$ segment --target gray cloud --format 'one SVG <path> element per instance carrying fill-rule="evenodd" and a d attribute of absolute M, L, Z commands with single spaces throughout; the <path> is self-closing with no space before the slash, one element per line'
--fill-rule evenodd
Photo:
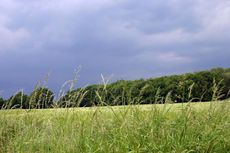
<path fill-rule="evenodd" d="M 227 0 L 189 0 L 185 1 L 181 0 L 172 0 L 156 1 L 146 0 L 142 1 L 122 0 L 98 0 L 87 2 L 83 0 L 68 0 L 32 1 L 0 0 L 0 68 L 1 72 L 0 79 L 0 90 L 4 90 L 3 95 L 7 96 L 19 89 L 24 88 L 28 94 L 35 85 L 37 81 L 43 78 L 46 73 L 51 72 L 51 76 L 48 85 L 57 92 L 62 84 L 67 80 L 72 78 L 74 69 L 78 65 L 82 65 L 82 70 L 80 76 L 79 86 L 99 82 L 101 73 L 107 75 L 114 74 L 113 80 L 120 79 L 135 79 L 200 70 L 218 66 L 229 67 L 230 45 L 230 2 Z"/>

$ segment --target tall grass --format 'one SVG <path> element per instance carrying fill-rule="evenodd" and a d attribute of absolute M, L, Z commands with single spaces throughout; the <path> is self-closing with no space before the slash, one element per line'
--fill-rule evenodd
<path fill-rule="evenodd" d="M 89 108 L 75 108 L 40 110 L 2 110 L 0 113 L 0 152 L 23 152 L 21 153 L 44 152 L 103 152 L 107 153 L 110 152 L 172 152 L 222 152 L 230 152 L 230 102 L 224 102 L 198 103 L 176 104 L 140 105 L 95 107 Z"/>

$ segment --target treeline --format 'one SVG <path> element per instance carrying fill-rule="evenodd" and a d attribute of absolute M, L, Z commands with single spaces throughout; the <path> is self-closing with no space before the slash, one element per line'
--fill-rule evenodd
<path fill-rule="evenodd" d="M 40 87 L 38 88 L 36 88 L 29 96 L 25 94 L 21 91 L 16 93 L 16 94 L 11 96 L 9 99 L 5 100 L 4 99 L 0 97 L 0 107 L 6 109 L 18 108 L 27 109 L 34 108 L 38 109 L 43 108 L 52 108 L 54 105 L 54 93 L 50 90 L 48 88 L 44 88 Z"/>
<path fill-rule="evenodd" d="M 226 69 L 222 68 L 216 68 L 206 71 L 202 71 L 194 73 L 188 73 L 181 75 L 166 76 L 157 78 L 143 79 L 131 81 L 122 80 L 109 84 L 90 85 L 84 88 L 72 89 L 57 98 L 54 98 L 54 93 L 50 90 L 48 88 L 38 87 L 28 96 L 22 92 L 19 92 L 6 100 L 0 97 L 0 107 L 8 109 L 13 108 L 22 108 L 24 109 L 37 108 L 70 107 L 83 107 L 111 105 L 143 104 L 166 103 L 195 102 L 213 101 L 226 99 L 230 97 L 230 68 Z"/>

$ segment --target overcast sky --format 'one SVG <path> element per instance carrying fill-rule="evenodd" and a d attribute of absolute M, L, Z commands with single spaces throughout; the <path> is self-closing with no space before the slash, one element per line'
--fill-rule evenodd
<path fill-rule="evenodd" d="M 105 76 L 113 75 L 113 81 L 119 79 L 136 79 L 154 77 L 165 75 L 196 71 L 216 67 L 230 67 L 230 0 L 139 0 L 93 0 L 89 1 L 83 0 L 0 0 L 0 95 L 6 97 L 23 88 L 26 93 L 30 93 L 38 81 L 43 79 L 47 73 L 50 73 L 48 85 L 51 89 L 57 92 L 65 81 L 73 78 L 74 70 L 77 66 L 81 65 L 80 78 L 79 77 L 78 87 L 88 84 L 99 83 L 101 79 L 101 72 Z"/>

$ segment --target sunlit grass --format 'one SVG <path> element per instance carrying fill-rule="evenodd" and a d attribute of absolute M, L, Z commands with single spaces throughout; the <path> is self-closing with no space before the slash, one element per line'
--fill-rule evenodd
<path fill-rule="evenodd" d="M 39 110 L 0 110 L 0 152 L 20 152 L 24 153 L 41 152 L 88 152 L 116 152 L 120 153 L 125 152 L 194 152 L 230 152 L 230 102 L 211 102 L 209 103 L 164 104 L 146 105 L 112 106 L 81 108 L 63 108 Z"/>

